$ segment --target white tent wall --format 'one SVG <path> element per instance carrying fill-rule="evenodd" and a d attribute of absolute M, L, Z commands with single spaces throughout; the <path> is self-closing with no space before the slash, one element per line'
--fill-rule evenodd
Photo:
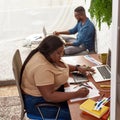
<path fill-rule="evenodd" d="M 31 50 L 28 48 L 23 47 L 24 42 L 26 37 L 27 37 L 32 34 L 41 33 L 42 31 L 42 27 L 45 25 L 48 31 L 48 32 L 52 32 L 56 30 L 66 30 L 70 28 L 76 24 L 76 20 L 74 17 L 74 10 L 77 6 L 81 5 L 82 6 L 86 9 L 86 13 L 89 18 L 90 18 L 89 12 L 88 11 L 90 4 L 90 0 L 0 0 L 0 68 L 2 68 L 0 71 L 0 80 L 12 79 L 13 77 L 12 68 L 11 66 L 13 54 L 17 48 L 20 49 L 22 55 L 26 57 L 26 54 Z M 100 32 L 97 26 L 96 26 L 97 34 L 98 53 L 103 52 L 107 52 L 108 48 L 111 48 L 111 31 L 106 24 L 102 24 L 101 30 Z M 97 24 L 92 20 L 94 22 L 95 26 Z"/>
<path fill-rule="evenodd" d="M 84 3 L 77 0 L 75 0 L 73 3 L 73 0 L 23 0 L 25 1 L 19 0 L 0 0 L 0 27 L 1 25 L 0 33 L 0 37 L 2 40 L 5 39 L 15 39 L 24 38 L 29 35 L 35 33 L 40 33 L 42 29 L 43 25 L 45 25 L 48 29 L 50 31 L 56 29 L 64 29 L 69 27 L 69 28 L 74 24 L 75 20 L 73 14 L 73 10 L 77 4 L 85 4 L 85 0 Z"/>

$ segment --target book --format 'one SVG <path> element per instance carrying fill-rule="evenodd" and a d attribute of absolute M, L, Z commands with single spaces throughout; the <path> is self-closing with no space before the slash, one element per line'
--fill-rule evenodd
<path fill-rule="evenodd" d="M 110 115 L 110 110 L 109 110 L 102 116 L 102 120 L 108 120 Z"/>
<path fill-rule="evenodd" d="M 94 110 L 94 107 L 96 102 L 95 101 L 91 99 L 88 99 L 80 105 L 80 109 L 89 114 L 95 116 L 93 117 L 101 118 L 109 109 L 109 107 L 107 106 L 103 106 L 101 110 L 97 111 L 98 110 Z"/>

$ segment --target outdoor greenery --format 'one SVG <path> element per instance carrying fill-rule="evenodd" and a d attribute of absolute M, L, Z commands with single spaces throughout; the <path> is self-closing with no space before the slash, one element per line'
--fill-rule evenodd
<path fill-rule="evenodd" d="M 108 27 L 110 27 L 112 20 L 112 0 L 91 0 L 91 2 L 89 10 L 91 18 L 96 20 L 96 22 L 99 28 L 100 31 L 101 28 L 101 23 L 103 22 L 107 23 Z"/>

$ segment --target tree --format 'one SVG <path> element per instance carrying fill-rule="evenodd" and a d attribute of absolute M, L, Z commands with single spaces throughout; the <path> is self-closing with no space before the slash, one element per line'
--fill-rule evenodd
<path fill-rule="evenodd" d="M 101 23 L 103 22 L 108 23 L 106 24 L 110 27 L 112 20 L 112 0 L 91 0 L 91 2 L 89 10 L 88 10 L 90 13 L 91 18 L 96 20 L 97 23 L 100 31 L 101 28 Z"/>

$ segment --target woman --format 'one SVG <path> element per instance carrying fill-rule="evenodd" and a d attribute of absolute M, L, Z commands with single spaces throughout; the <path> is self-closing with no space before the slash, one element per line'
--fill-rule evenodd
<path fill-rule="evenodd" d="M 81 97 L 85 97 L 89 92 L 89 90 L 85 88 L 83 88 L 75 92 L 67 92 L 67 93 L 63 91 L 62 87 L 67 81 L 69 76 L 69 72 L 78 70 L 84 74 L 88 69 L 80 67 L 82 66 L 75 66 L 69 65 L 63 62 L 61 58 L 63 54 L 64 50 L 64 43 L 59 37 L 52 35 L 50 35 L 43 40 L 38 47 L 31 52 L 25 61 L 22 67 L 21 74 L 21 88 L 23 92 L 23 95 L 25 104 L 25 108 L 27 111 L 29 113 L 40 116 L 39 112 L 38 111 L 35 106 L 36 104 L 49 102 L 54 104 L 59 103 L 59 104 L 61 108 L 59 116 L 59 120 L 71 120 L 70 115 L 67 103 L 66 101 L 73 98 Z M 45 108 L 47 109 L 43 112 L 50 118 L 52 117 L 52 114 L 46 114 L 49 113 L 49 108 Z M 92 70 L 89 67 L 89 69 L 91 72 Z M 54 110 L 54 108 L 50 110 Z"/>

